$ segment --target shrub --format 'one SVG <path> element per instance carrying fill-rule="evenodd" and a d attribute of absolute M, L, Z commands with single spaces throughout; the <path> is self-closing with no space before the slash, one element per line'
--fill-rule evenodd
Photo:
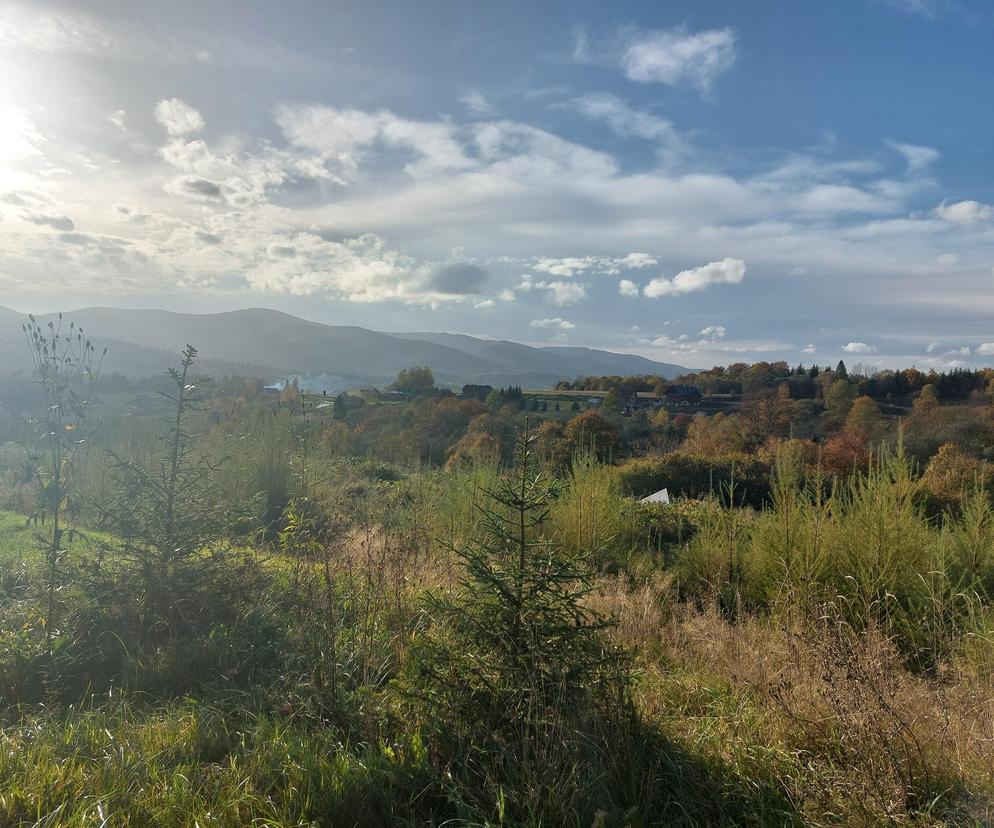
<path fill-rule="evenodd" d="M 671 497 L 702 498 L 721 495 L 734 486 L 734 504 L 760 508 L 770 500 L 770 471 L 768 466 L 758 461 L 738 457 L 700 458 L 690 456 L 682 452 L 672 452 L 662 455 L 628 461 L 618 468 L 623 492 L 636 497 L 643 497 L 666 487 Z"/>

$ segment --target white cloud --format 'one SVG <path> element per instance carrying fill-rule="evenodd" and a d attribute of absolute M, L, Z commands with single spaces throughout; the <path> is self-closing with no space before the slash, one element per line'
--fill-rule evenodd
<path fill-rule="evenodd" d="M 529 326 L 533 328 L 570 330 L 575 329 L 576 325 L 568 320 L 567 320 L 558 317 L 554 318 L 532 319 Z"/>
<path fill-rule="evenodd" d="M 537 282 L 533 284 L 536 288 L 548 290 L 548 301 L 552 304 L 558 306 L 564 306 L 577 304 L 587 298 L 587 293 L 584 285 L 571 282 L 555 281 L 551 282 Z"/>
<path fill-rule="evenodd" d="M 736 284 L 742 281 L 746 272 L 746 264 L 742 259 L 726 258 L 725 259 L 692 269 L 682 271 L 671 279 L 657 278 L 650 281 L 644 288 L 644 295 L 651 298 L 656 298 L 669 295 L 677 295 L 702 290 L 714 284 Z"/>
<path fill-rule="evenodd" d="M 817 155 L 782 154 L 748 173 L 723 171 L 724 157 L 704 154 L 672 173 L 654 161 L 638 163 L 517 122 L 415 121 L 390 112 L 310 107 L 276 108 L 279 130 L 259 135 L 231 128 L 214 138 L 192 131 L 203 116 L 169 118 L 170 134 L 157 149 L 140 140 L 139 119 L 128 110 L 129 133 L 117 136 L 107 120 L 111 105 L 93 105 L 91 127 L 67 134 L 40 104 L 19 120 L 14 140 L 22 155 L 0 168 L 0 291 L 6 296 L 14 278 L 37 293 L 63 287 L 83 296 L 213 288 L 231 295 L 249 289 L 367 302 L 390 301 L 422 305 L 500 301 L 511 331 L 592 295 L 597 277 L 611 278 L 596 294 L 608 327 L 633 310 L 614 290 L 623 281 L 644 284 L 657 275 L 646 296 L 678 295 L 737 280 L 737 273 L 717 262 L 676 275 L 659 269 L 659 255 L 689 263 L 710 262 L 716 250 L 733 252 L 752 278 L 767 280 L 760 308 L 746 291 L 712 291 L 704 320 L 726 318 L 740 304 L 763 325 L 779 325 L 803 295 L 824 308 L 833 295 L 851 297 L 853 315 L 888 309 L 879 331 L 861 320 L 852 322 L 883 336 L 903 304 L 928 302 L 921 292 L 932 291 L 945 310 L 994 311 L 985 291 L 991 264 L 985 226 L 957 225 L 929 209 L 938 201 L 931 184 L 891 175 L 871 157 L 828 161 Z M 494 279 L 472 298 L 444 295 L 430 279 L 439 266 L 453 258 L 453 247 L 464 247 L 465 259 L 492 268 Z M 950 344 L 981 334 L 953 328 L 930 335 Z M 936 258 L 945 252 L 960 256 L 961 266 L 943 270 Z M 10 186 L 5 176 L 22 169 L 33 184 Z M 818 279 L 788 279 L 797 266 L 810 266 Z M 55 217 L 64 227 L 32 223 L 27 213 Z M 120 154 L 85 143 L 98 133 Z M 280 248 L 293 248 L 293 256 L 272 255 Z M 515 278 L 534 267 L 534 277 Z M 0 151 L 10 151 L 7 133 Z"/>
<path fill-rule="evenodd" d="M 178 62 L 210 59 L 208 55 L 181 39 L 150 31 L 144 28 L 76 11 L 45 9 L 34 3 L 26 5 L 14 2 L 0 7 L 0 46 L 12 46 L 31 49 L 47 53 L 69 52 L 100 58 L 117 60 Z"/>
<path fill-rule="evenodd" d="M 950 203 L 944 202 L 934 209 L 934 213 L 943 220 L 953 224 L 964 225 L 972 224 L 981 221 L 987 221 L 994 218 L 994 207 L 971 200 Z"/>
<path fill-rule="evenodd" d="M 801 348 L 801 353 L 808 354 L 814 354 L 816 351 L 815 345 L 810 343 Z"/>
<path fill-rule="evenodd" d="M 975 353 L 979 355 L 994 355 L 994 342 L 988 342 L 980 344 L 975 350 Z"/>
<path fill-rule="evenodd" d="M 123 130 L 126 128 L 126 112 L 122 109 L 118 109 L 110 114 L 108 117 L 108 121 L 117 128 Z"/>
<path fill-rule="evenodd" d="M 865 343 L 852 341 L 842 347 L 842 351 L 852 354 L 866 354 L 875 352 L 876 348 Z"/>
<path fill-rule="evenodd" d="M 647 253 L 633 252 L 617 260 L 618 267 L 636 269 L 641 269 L 657 265 L 659 261 L 653 256 Z"/>
<path fill-rule="evenodd" d="M 715 339 L 725 338 L 726 334 L 726 328 L 722 326 L 715 326 L 708 326 L 698 332 L 698 336 Z"/>
<path fill-rule="evenodd" d="M 467 109 L 472 115 L 489 117 L 494 115 L 496 111 L 492 105 L 480 91 L 476 90 L 472 90 L 459 97 L 459 100 Z"/>
<path fill-rule="evenodd" d="M 289 140 L 295 145 L 317 151 L 326 159 L 335 160 L 345 167 L 354 169 L 362 158 L 362 152 L 379 141 L 386 145 L 414 151 L 419 160 L 405 165 L 405 170 L 414 177 L 425 177 L 445 171 L 468 169 L 476 164 L 467 156 L 456 135 L 456 127 L 445 121 L 417 121 L 399 117 L 387 111 L 376 113 L 322 106 L 289 106 L 281 108 L 277 120 Z"/>
<path fill-rule="evenodd" d="M 640 294 L 640 287 L 634 282 L 627 279 L 621 279 L 618 284 L 618 291 L 621 296 L 632 298 L 637 298 Z"/>
<path fill-rule="evenodd" d="M 83 55 L 101 60 L 166 65 L 190 64 L 197 65 L 221 63 L 236 66 L 251 66 L 274 72 L 312 72 L 326 70 L 331 64 L 327 59 L 311 57 L 299 49 L 287 48 L 258 34 L 244 41 L 229 31 L 213 35 L 202 30 L 195 33 L 184 31 L 171 33 L 165 25 L 149 26 L 136 22 L 133 15 L 114 14 L 101 16 L 74 9 L 44 8 L 56 4 L 28 3 L 6 0 L 0 6 L 0 47 L 26 48 L 49 54 L 63 53 Z M 329 47 L 328 52 L 351 52 L 350 48 Z M 77 3 L 78 6 L 96 6 L 92 3 Z"/>
<path fill-rule="evenodd" d="M 731 28 L 708 30 L 689 34 L 680 29 L 649 31 L 632 35 L 624 47 L 620 59 L 621 66 L 626 76 L 633 81 L 660 83 L 676 86 L 687 84 L 707 90 L 717 76 L 729 70 L 736 61 L 736 36 Z"/>
<path fill-rule="evenodd" d="M 911 14 L 932 18 L 945 4 L 945 0 L 883 0 L 887 5 L 898 10 Z"/>
<path fill-rule="evenodd" d="M 357 302 L 377 302 L 387 300 L 407 302 L 425 302 L 446 298 L 431 289 L 433 268 L 389 248 L 381 238 L 371 234 L 339 241 L 328 241 L 313 233 L 299 232 L 285 235 L 264 245 L 269 254 L 266 264 L 259 263 L 245 275 L 250 285 L 255 289 L 302 296 L 321 294 Z"/>
<path fill-rule="evenodd" d="M 926 353 L 932 353 L 939 347 L 940 343 L 936 342 L 931 342 L 926 348 Z"/>
<path fill-rule="evenodd" d="M 936 258 L 937 263 L 943 266 L 951 266 L 957 264 L 959 261 L 959 255 L 952 253 L 943 253 Z"/>
<path fill-rule="evenodd" d="M 662 335 L 652 340 L 651 344 L 656 347 L 665 347 L 669 348 L 676 347 L 679 343 L 674 339 L 665 335 Z"/>
<path fill-rule="evenodd" d="M 347 158 L 351 160 L 353 154 L 357 149 L 373 144 L 380 131 L 381 119 L 378 115 L 358 110 L 316 106 L 285 107 L 278 113 L 277 122 L 291 143 L 317 151 L 328 157 Z"/>
<path fill-rule="evenodd" d="M 571 104 L 578 112 L 593 120 L 603 121 L 611 131 L 622 137 L 635 137 L 659 143 L 672 157 L 689 150 L 686 143 L 669 120 L 633 108 L 616 96 L 606 93 L 590 93 L 573 99 Z"/>
<path fill-rule="evenodd" d="M 615 275 L 624 270 L 638 270 L 654 266 L 659 262 L 655 257 L 647 253 L 632 252 L 621 257 L 599 256 L 581 256 L 554 258 L 550 257 L 541 257 L 531 263 L 531 267 L 538 271 L 561 277 L 571 277 L 583 273 Z"/>
<path fill-rule="evenodd" d="M 558 259 L 550 258 L 541 258 L 532 266 L 535 270 L 555 276 L 571 277 L 580 272 L 584 272 L 600 267 L 601 259 L 597 257 L 567 257 Z"/>
<path fill-rule="evenodd" d="M 197 110 L 182 100 L 177 98 L 159 100 L 155 108 L 155 118 L 167 131 L 172 137 L 177 137 L 200 131 L 204 125 L 204 120 Z"/>
<path fill-rule="evenodd" d="M 10 172 L 2 168 L 27 158 L 40 156 L 46 140 L 36 126 L 27 112 L 20 108 L 10 108 L 0 105 L 0 156 L 0 185 L 4 184 L 4 176 Z"/>
<path fill-rule="evenodd" d="M 887 139 L 885 143 L 905 158 L 908 171 L 913 173 L 922 171 L 938 159 L 941 155 L 939 151 L 931 147 L 905 143 Z"/>

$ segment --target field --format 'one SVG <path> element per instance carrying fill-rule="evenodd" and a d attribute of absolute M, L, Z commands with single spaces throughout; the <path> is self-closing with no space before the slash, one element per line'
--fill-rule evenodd
<path fill-rule="evenodd" d="M 917 405 L 907 426 L 869 416 L 855 404 L 835 440 L 851 448 L 836 468 L 797 437 L 729 454 L 720 441 L 745 440 L 750 427 L 779 428 L 775 396 L 749 402 L 740 412 L 680 423 L 586 411 L 542 417 L 498 400 L 490 407 L 433 390 L 387 405 L 300 396 L 290 386 L 275 396 L 250 381 L 201 382 L 192 352 L 176 374 L 145 386 L 78 395 L 71 363 L 57 366 L 66 383 L 10 385 L 0 476 L 0 824 L 5 825 L 726 825 L 984 825 L 994 817 L 994 655 L 994 509 L 978 463 L 950 442 L 921 467 L 913 457 L 948 424 L 988 418 L 987 406 Z M 665 484 L 678 499 L 671 506 L 641 505 L 636 498 Z M 857 427 L 873 437 L 868 446 L 853 442 Z M 829 394 L 821 422 L 832 425 Z"/>

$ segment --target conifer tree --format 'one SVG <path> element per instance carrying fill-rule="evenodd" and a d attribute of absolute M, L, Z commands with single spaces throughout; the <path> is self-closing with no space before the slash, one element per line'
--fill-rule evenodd
<path fill-rule="evenodd" d="M 122 544 L 124 554 L 140 573 L 145 600 L 146 632 L 154 634 L 157 626 L 164 625 L 173 638 L 185 620 L 184 604 L 196 600 L 191 593 L 190 570 L 182 571 L 184 562 L 221 534 L 223 522 L 214 484 L 216 465 L 202 448 L 199 435 L 191 430 L 191 418 L 202 409 L 201 387 L 210 379 L 191 375 L 198 351 L 189 344 L 183 352 L 180 367 L 167 369 L 172 388 L 161 396 L 172 405 L 165 422 L 166 430 L 159 436 L 160 456 L 152 468 L 120 458 L 114 458 L 111 471 L 117 493 L 107 516 L 107 523 Z"/>
<path fill-rule="evenodd" d="M 607 698 L 623 698 L 622 657 L 606 649 L 600 631 L 610 622 L 586 609 L 583 599 L 594 587 L 586 551 L 568 552 L 558 547 L 544 534 L 551 494 L 550 484 L 538 468 L 533 446 L 536 437 L 526 432 L 516 440 L 514 469 L 494 487 L 485 491 L 486 502 L 480 506 L 481 532 L 473 542 L 454 551 L 465 569 L 460 588 L 454 597 L 429 597 L 429 606 L 444 623 L 444 631 L 427 641 L 420 664 L 429 701 L 436 712 L 481 745 L 480 734 L 491 734 L 503 745 L 510 741 L 521 747 L 520 761 L 528 762 L 532 743 L 549 723 L 579 717 Z"/>

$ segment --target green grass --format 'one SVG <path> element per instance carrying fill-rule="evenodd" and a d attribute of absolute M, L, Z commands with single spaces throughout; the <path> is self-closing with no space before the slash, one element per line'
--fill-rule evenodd
<path fill-rule="evenodd" d="M 249 713 L 235 704 L 224 705 L 190 701 L 150 707 L 110 699 L 93 700 L 87 708 L 72 708 L 59 714 L 29 716 L 0 731 L 0 824 L 171 826 L 309 825 L 349 825 L 422 824 L 442 803 L 425 770 L 424 752 L 416 746 L 348 745 L 337 730 L 303 725 L 286 715 Z"/>

